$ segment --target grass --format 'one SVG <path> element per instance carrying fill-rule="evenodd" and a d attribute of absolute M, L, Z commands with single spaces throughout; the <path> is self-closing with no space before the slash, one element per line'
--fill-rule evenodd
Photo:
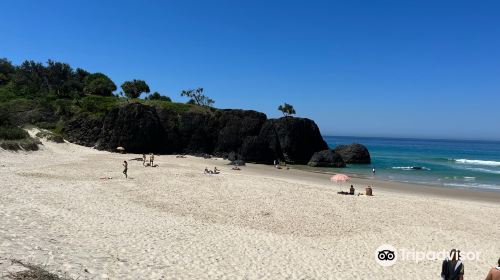
<path fill-rule="evenodd" d="M 21 266 L 25 268 L 25 270 L 7 274 L 7 279 L 16 280 L 70 280 L 70 278 L 62 277 L 48 271 L 44 268 L 40 266 L 23 262 L 18 260 L 11 260 L 12 263 Z"/>
<path fill-rule="evenodd" d="M 90 95 L 92 96 L 87 96 L 75 102 L 77 106 L 81 107 L 81 112 L 86 112 L 95 116 L 101 117 L 105 115 L 109 111 L 113 108 L 121 104 L 127 103 L 125 99 L 114 96 L 98 96 Z"/>
<path fill-rule="evenodd" d="M 4 127 L 0 127 L 0 140 L 20 140 L 24 139 L 29 138 L 29 134 L 24 130 L 21 128 L 17 127 L 13 127 L 3 126 Z"/>
<path fill-rule="evenodd" d="M 3 149 L 13 151 L 25 150 L 26 151 L 36 151 L 40 148 L 37 146 L 41 144 L 41 142 L 37 139 L 35 139 L 31 137 L 28 138 L 19 140 L 0 140 L 0 147 Z"/>
<path fill-rule="evenodd" d="M 64 140 L 62 136 L 53 132 L 45 130 L 41 131 L 36 134 L 36 137 L 45 139 L 52 142 L 59 143 L 64 143 Z"/>
<path fill-rule="evenodd" d="M 17 151 L 19 150 L 34 151 L 38 150 L 38 145 L 42 143 L 37 139 L 32 138 L 26 131 L 21 128 L 12 126 L 4 126 L 0 128 L 0 147 L 6 150 Z"/>
<path fill-rule="evenodd" d="M 136 99 L 138 100 L 134 100 L 134 102 L 139 102 L 145 105 L 153 106 L 159 108 L 170 110 L 177 113 L 181 113 L 190 111 L 203 112 L 211 112 L 211 109 L 208 107 L 198 106 L 198 105 L 182 103 L 165 101 L 159 100 L 150 100 Z"/>

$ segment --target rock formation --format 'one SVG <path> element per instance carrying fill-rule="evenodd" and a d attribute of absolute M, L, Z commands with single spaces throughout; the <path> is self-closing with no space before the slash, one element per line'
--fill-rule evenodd
<path fill-rule="evenodd" d="M 344 167 L 347 165 L 346 164 L 340 155 L 331 150 L 324 150 L 314 153 L 314 154 L 311 158 L 308 164 L 309 166 L 314 167 Z"/>
<path fill-rule="evenodd" d="M 123 146 L 128 152 L 139 153 L 172 153 L 211 154 L 227 158 L 231 154 L 236 158 L 249 162 L 264 163 L 272 163 L 275 159 L 284 160 L 289 163 L 306 164 L 315 152 L 327 149 L 327 145 L 324 141 L 316 124 L 311 120 L 303 118 L 285 117 L 277 119 L 268 119 L 264 113 L 248 110 L 225 110 L 213 109 L 185 111 L 181 112 L 137 103 L 130 103 L 113 108 L 101 118 L 85 115 L 80 115 L 67 122 L 63 132 L 68 141 L 87 146 L 94 146 L 99 149 L 113 151 L 119 146 Z"/>
<path fill-rule="evenodd" d="M 356 143 L 348 145 L 339 145 L 333 150 L 337 153 L 342 157 L 345 163 L 352 164 L 371 164 L 371 159 L 370 154 L 367 148 L 363 145 Z"/>

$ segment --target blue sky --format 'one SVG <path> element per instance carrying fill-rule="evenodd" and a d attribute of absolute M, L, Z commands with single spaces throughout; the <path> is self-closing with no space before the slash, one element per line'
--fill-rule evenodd
<path fill-rule="evenodd" d="M 95 72 L 107 73 L 119 86 L 125 79 L 145 79 L 152 89 L 179 101 L 186 101 L 178 95 L 181 89 L 204 87 L 206 94 L 216 100 L 215 107 L 253 109 L 264 112 L 270 117 L 281 116 L 276 107 L 285 101 L 294 105 L 298 116 L 314 119 L 326 135 L 384 136 L 438 138 L 500 139 L 500 1 L 216 1 L 29 1 L 17 0 L 2 2 L 2 32 L 0 44 L 0 57 L 6 57 L 17 64 L 26 59 L 45 61 L 50 58 Z"/>

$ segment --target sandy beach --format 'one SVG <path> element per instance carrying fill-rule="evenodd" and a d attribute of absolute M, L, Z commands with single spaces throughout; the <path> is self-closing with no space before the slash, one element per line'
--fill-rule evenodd
<path fill-rule="evenodd" d="M 358 190 L 369 184 L 373 186 L 375 197 L 338 195 L 339 187 L 329 182 L 328 175 L 296 170 L 278 170 L 270 166 L 249 164 L 240 171 L 232 171 L 225 160 L 156 155 L 155 161 L 160 167 L 143 167 L 142 162 L 130 160 L 143 155 L 109 153 L 67 143 L 59 144 L 45 142 L 40 151 L 15 153 L 0 150 L 0 277 L 5 277 L 13 268 L 10 258 L 44 266 L 48 271 L 78 279 L 439 279 L 442 259 L 417 261 L 399 260 L 392 267 L 381 267 L 375 260 L 375 250 L 382 244 L 420 251 L 448 251 L 455 247 L 465 252 L 480 252 L 479 260 L 464 260 L 466 279 L 483 279 L 500 256 L 499 231 L 500 193 L 448 189 L 359 178 L 352 181 Z M 125 179 L 121 172 L 124 159 L 129 161 L 129 178 Z M 202 170 L 216 166 L 222 171 L 217 175 L 205 175 Z"/>

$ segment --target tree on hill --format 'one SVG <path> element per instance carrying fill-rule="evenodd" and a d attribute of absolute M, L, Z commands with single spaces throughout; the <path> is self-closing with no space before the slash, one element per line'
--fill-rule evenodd
<path fill-rule="evenodd" d="M 15 68 L 13 64 L 8 59 L 4 58 L 3 58 L 1 59 L 0 60 L 0 85 L 6 84 L 11 78 L 11 77 L 15 72 Z"/>
<path fill-rule="evenodd" d="M 149 87 L 146 82 L 142 80 L 138 80 L 134 79 L 135 80 L 124 82 L 121 86 L 125 94 L 128 98 L 139 98 L 142 93 L 149 93 L 150 91 Z"/>
<path fill-rule="evenodd" d="M 200 106 L 204 106 L 211 107 L 215 102 L 214 100 L 208 97 L 203 94 L 204 89 L 202 88 L 196 88 L 198 89 L 182 90 L 181 92 L 181 96 L 185 96 L 191 99 L 186 103 L 191 104 L 195 104 Z"/>
<path fill-rule="evenodd" d="M 287 103 L 283 103 L 285 104 L 279 106 L 278 109 L 278 110 L 282 112 L 284 116 L 289 116 L 295 114 L 296 114 L 296 112 L 293 106 Z"/>
<path fill-rule="evenodd" d="M 144 99 L 149 100 L 157 100 L 171 102 L 171 98 L 167 96 L 164 96 L 157 92 L 155 92 Z"/>
<path fill-rule="evenodd" d="M 48 91 L 54 94 L 59 97 L 66 97 L 72 94 L 76 93 L 81 92 L 82 88 L 81 81 L 77 81 L 75 76 L 75 72 L 69 64 L 65 63 L 57 62 L 52 60 L 48 60 L 47 65 L 45 71 L 45 80 L 47 84 Z"/>
<path fill-rule="evenodd" d="M 83 90 L 85 94 L 90 95 L 111 96 L 113 91 L 115 91 L 117 88 L 113 81 L 108 77 L 102 73 L 98 73 L 88 74 L 85 76 L 85 70 L 77 69 L 77 76 L 84 76 L 84 86 Z"/>

